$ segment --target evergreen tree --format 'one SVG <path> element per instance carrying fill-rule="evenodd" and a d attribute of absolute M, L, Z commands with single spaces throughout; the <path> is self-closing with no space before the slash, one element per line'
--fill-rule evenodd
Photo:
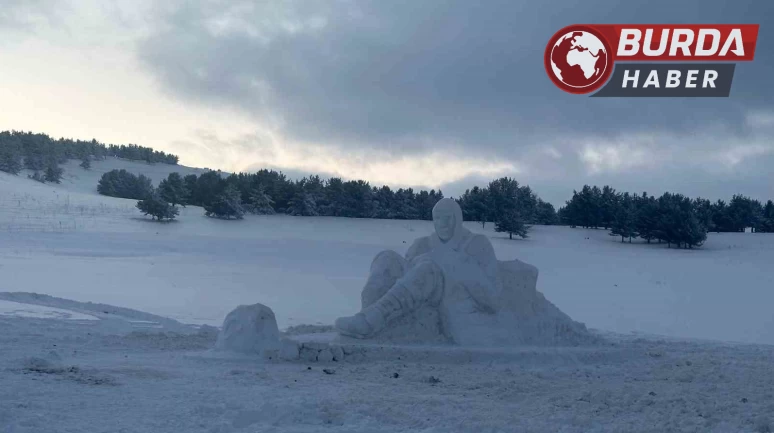
<path fill-rule="evenodd" d="M 666 193 L 658 199 L 658 204 L 660 212 L 659 225 L 657 232 L 658 238 L 667 242 L 670 247 L 673 243 L 679 247 L 692 248 L 695 246 L 700 246 L 706 239 L 706 227 L 702 224 L 697 216 L 690 199 L 680 194 L 674 194 Z"/>
<path fill-rule="evenodd" d="M 6 172 L 11 174 L 16 175 L 21 171 L 23 165 L 22 162 L 22 155 L 21 148 L 18 142 L 18 140 L 0 135 L 0 138 L 4 139 L 0 144 L 0 171 Z"/>
<path fill-rule="evenodd" d="M 627 192 L 620 195 L 616 200 L 617 208 L 614 219 L 611 225 L 611 236 L 621 236 L 621 242 L 623 243 L 625 238 L 629 238 L 629 244 L 632 238 L 637 236 L 636 226 L 637 220 L 637 213 L 634 199 Z"/>
<path fill-rule="evenodd" d="M 599 209 L 596 213 L 600 214 L 600 219 L 599 224 L 601 225 L 606 229 L 610 228 L 620 216 L 620 209 L 619 200 L 621 197 L 614 189 L 607 185 L 603 187 L 599 196 Z"/>
<path fill-rule="evenodd" d="M 326 184 L 324 194 L 324 202 L 321 206 L 320 213 L 326 216 L 344 216 L 346 205 L 345 201 L 344 182 L 339 178 L 329 178 Z M 296 201 L 296 205 L 298 205 L 298 197 L 297 195 L 292 198 Z"/>
<path fill-rule="evenodd" d="M 161 195 L 158 191 L 153 191 L 148 197 L 142 200 L 138 201 L 136 207 L 146 215 L 150 215 L 159 221 L 166 219 L 171 220 L 175 218 L 179 213 L 179 209 L 175 206 L 168 203 Z"/>
<path fill-rule="evenodd" d="M 707 231 L 714 231 L 714 221 L 713 208 L 712 204 L 708 199 L 697 198 L 693 200 L 692 205 L 694 209 L 696 216 L 701 224 L 706 227 Z"/>
<path fill-rule="evenodd" d="M 432 209 L 435 203 L 431 198 L 428 191 L 422 189 L 416 196 L 416 206 L 418 213 L 419 219 L 428 221 L 432 219 Z"/>
<path fill-rule="evenodd" d="M 418 219 L 418 212 L 415 205 L 415 195 L 412 188 L 405 189 L 401 189 L 396 190 L 394 204 L 394 210 L 393 212 L 396 219 L 407 220 L 414 219 Z"/>
<path fill-rule="evenodd" d="M 164 200 L 170 203 L 174 206 L 178 204 L 182 204 L 186 203 L 188 196 L 188 192 L 183 179 L 177 171 L 169 174 L 167 178 L 162 180 L 159 185 L 159 193 Z"/>
<path fill-rule="evenodd" d="M 753 228 L 757 227 L 763 210 L 759 201 L 751 199 L 740 194 L 737 194 L 732 197 L 727 210 L 728 215 L 733 231 L 738 232 L 744 232 L 747 227 Z"/>
<path fill-rule="evenodd" d="M 199 176 L 196 180 L 196 184 L 191 191 L 190 200 L 191 204 L 204 207 L 212 204 L 218 199 L 225 188 L 225 182 L 222 178 L 220 173 L 215 171 L 209 171 Z"/>
<path fill-rule="evenodd" d="M 538 198 L 537 203 L 537 210 L 535 223 L 545 225 L 552 225 L 558 223 L 558 217 L 553 205 L 551 203 L 545 202 Z"/>
<path fill-rule="evenodd" d="M 356 218 L 371 218 L 374 212 L 371 187 L 367 182 L 360 180 L 358 181 L 349 181 L 344 183 L 342 190 L 340 216 Z M 306 194 L 312 196 L 307 190 Z M 311 197 L 312 201 L 315 198 Z"/>
<path fill-rule="evenodd" d="M 513 239 L 514 234 L 526 239 L 529 227 L 524 224 L 522 217 L 515 208 L 511 208 L 498 215 L 498 219 L 495 223 L 495 231 L 500 232 L 507 232 L 509 235 L 509 239 Z"/>
<path fill-rule="evenodd" d="M 768 200 L 763 209 L 761 220 L 761 224 L 758 231 L 765 233 L 774 233 L 774 203 L 772 200 Z"/>
<path fill-rule="evenodd" d="M 635 230 L 639 237 L 647 241 L 647 243 L 651 243 L 651 240 L 658 238 L 658 233 L 660 213 L 656 200 L 653 196 L 649 196 L 644 191 L 637 201 L 637 206 L 635 226 Z"/>
<path fill-rule="evenodd" d="M 242 220 L 245 212 L 241 200 L 239 191 L 233 185 L 229 185 L 209 204 L 204 206 L 206 216 L 213 217 L 231 219 L 232 217 Z"/>
<path fill-rule="evenodd" d="M 712 205 L 712 224 L 715 232 L 731 232 L 736 230 L 730 216 L 728 207 L 725 201 L 719 200 Z"/>
<path fill-rule="evenodd" d="M 319 215 L 317 206 L 312 195 L 306 191 L 300 190 L 291 201 L 288 214 L 296 216 L 315 216 Z"/>
<path fill-rule="evenodd" d="M 148 197 L 153 191 L 151 180 L 143 175 L 137 176 L 123 169 L 119 170 L 114 170 L 104 173 L 99 181 L 97 189 L 99 194 L 108 196 L 138 200 L 142 200 Z"/>
<path fill-rule="evenodd" d="M 374 203 L 374 218 L 387 219 L 395 219 L 394 207 L 395 195 L 389 186 L 383 186 L 378 189 L 374 188 L 372 195 Z"/>
<path fill-rule="evenodd" d="M 467 221 L 479 221 L 485 229 L 485 225 L 490 212 L 487 206 L 488 202 L 488 189 L 475 186 L 472 189 L 466 190 L 460 198 L 460 203 L 463 213 L 463 218 Z"/>
<path fill-rule="evenodd" d="M 45 181 L 60 184 L 63 172 L 63 169 L 54 163 L 52 161 L 47 167 L 45 171 L 44 178 Z"/>
<path fill-rule="evenodd" d="M 264 186 L 259 184 L 250 194 L 249 209 L 251 213 L 259 215 L 271 215 L 275 213 L 273 206 L 273 201 L 269 195 L 265 191 Z"/>
<path fill-rule="evenodd" d="M 91 168 L 91 164 L 90 157 L 88 156 L 84 156 L 81 163 L 79 166 L 84 169 L 88 170 Z"/>
<path fill-rule="evenodd" d="M 573 190 L 573 197 L 566 204 L 563 214 L 566 220 L 566 223 L 573 227 L 579 226 L 585 228 L 596 228 L 600 226 L 603 218 L 602 201 L 602 192 L 598 187 L 594 186 L 584 185 L 580 192 Z"/>
<path fill-rule="evenodd" d="M 491 212 L 490 217 L 496 224 L 495 230 L 507 231 L 524 237 L 529 229 L 527 222 L 533 220 L 537 199 L 529 187 L 521 187 L 516 180 L 506 177 L 492 181 L 488 186 L 489 203 L 488 208 Z"/>

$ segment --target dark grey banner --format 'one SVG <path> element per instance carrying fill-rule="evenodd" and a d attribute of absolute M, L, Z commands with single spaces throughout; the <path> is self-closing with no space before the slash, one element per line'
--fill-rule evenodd
<path fill-rule="evenodd" d="M 612 76 L 605 85 L 591 97 L 729 97 L 735 68 L 735 63 L 674 63 L 670 64 L 660 63 L 616 63 Z"/>

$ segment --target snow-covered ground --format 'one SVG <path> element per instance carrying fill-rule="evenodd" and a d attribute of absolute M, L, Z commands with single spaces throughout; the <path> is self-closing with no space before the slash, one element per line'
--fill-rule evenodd
<path fill-rule="evenodd" d="M 500 260 L 519 258 L 540 268 L 538 289 L 570 316 L 607 335 L 611 343 L 595 348 L 519 349 L 465 362 L 450 354 L 448 362 L 408 357 L 336 363 L 330 375 L 321 370 L 326 366 L 296 363 L 262 364 L 256 360 L 217 357 L 208 352 L 214 341 L 213 332 L 178 323 L 218 325 L 236 305 L 260 302 L 273 308 L 281 329 L 298 324 L 330 324 L 335 317 L 358 311 L 359 292 L 374 254 L 387 247 L 403 253 L 413 239 L 432 230 L 430 222 L 263 216 L 233 222 L 207 219 L 200 208 L 185 208 L 177 222 L 159 224 L 141 216 L 132 201 L 96 196 L 96 183 L 101 173 L 117 167 L 148 175 L 156 182 L 175 169 L 186 175 L 195 169 L 112 160 L 96 162 L 89 173 L 69 163 L 62 185 L 41 184 L 0 172 L 0 292 L 34 292 L 73 300 L 0 293 L 0 432 L 55 431 L 426 431 L 767 431 L 774 428 L 774 356 L 774 269 L 774 236 L 759 234 L 711 234 L 703 249 L 671 250 L 662 245 L 623 244 L 603 231 L 535 226 L 528 240 L 512 240 L 478 224 L 466 223 L 466 228 L 489 235 Z"/>

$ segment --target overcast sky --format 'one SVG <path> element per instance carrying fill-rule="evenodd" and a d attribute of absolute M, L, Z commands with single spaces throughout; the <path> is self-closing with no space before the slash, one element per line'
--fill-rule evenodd
<path fill-rule="evenodd" d="M 442 188 L 448 197 L 498 176 L 511 176 L 531 186 L 545 199 L 559 205 L 584 184 L 609 184 L 618 189 L 658 194 L 667 190 L 716 199 L 740 192 L 762 199 L 774 198 L 774 2 L 770 0 L 529 1 L 410 0 L 296 1 L 128 1 L 0 0 L 0 129 L 26 130 L 113 143 L 135 143 L 178 154 L 185 165 L 243 172 L 269 166 L 293 175 L 312 173 L 364 179 L 379 185 Z M 549 38 L 563 26 L 578 23 L 757 23 L 761 25 L 755 61 L 738 64 L 730 99 L 607 99 L 565 94 L 551 83 L 543 68 L 543 51 Z"/>

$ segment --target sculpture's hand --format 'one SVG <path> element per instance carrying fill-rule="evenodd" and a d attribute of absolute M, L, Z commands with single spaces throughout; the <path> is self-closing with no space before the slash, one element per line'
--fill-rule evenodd
<path fill-rule="evenodd" d="M 474 284 L 465 285 L 467 291 L 474 300 L 480 312 L 488 314 L 494 314 L 497 310 L 497 306 L 495 301 L 486 288 L 479 284 Z"/>

